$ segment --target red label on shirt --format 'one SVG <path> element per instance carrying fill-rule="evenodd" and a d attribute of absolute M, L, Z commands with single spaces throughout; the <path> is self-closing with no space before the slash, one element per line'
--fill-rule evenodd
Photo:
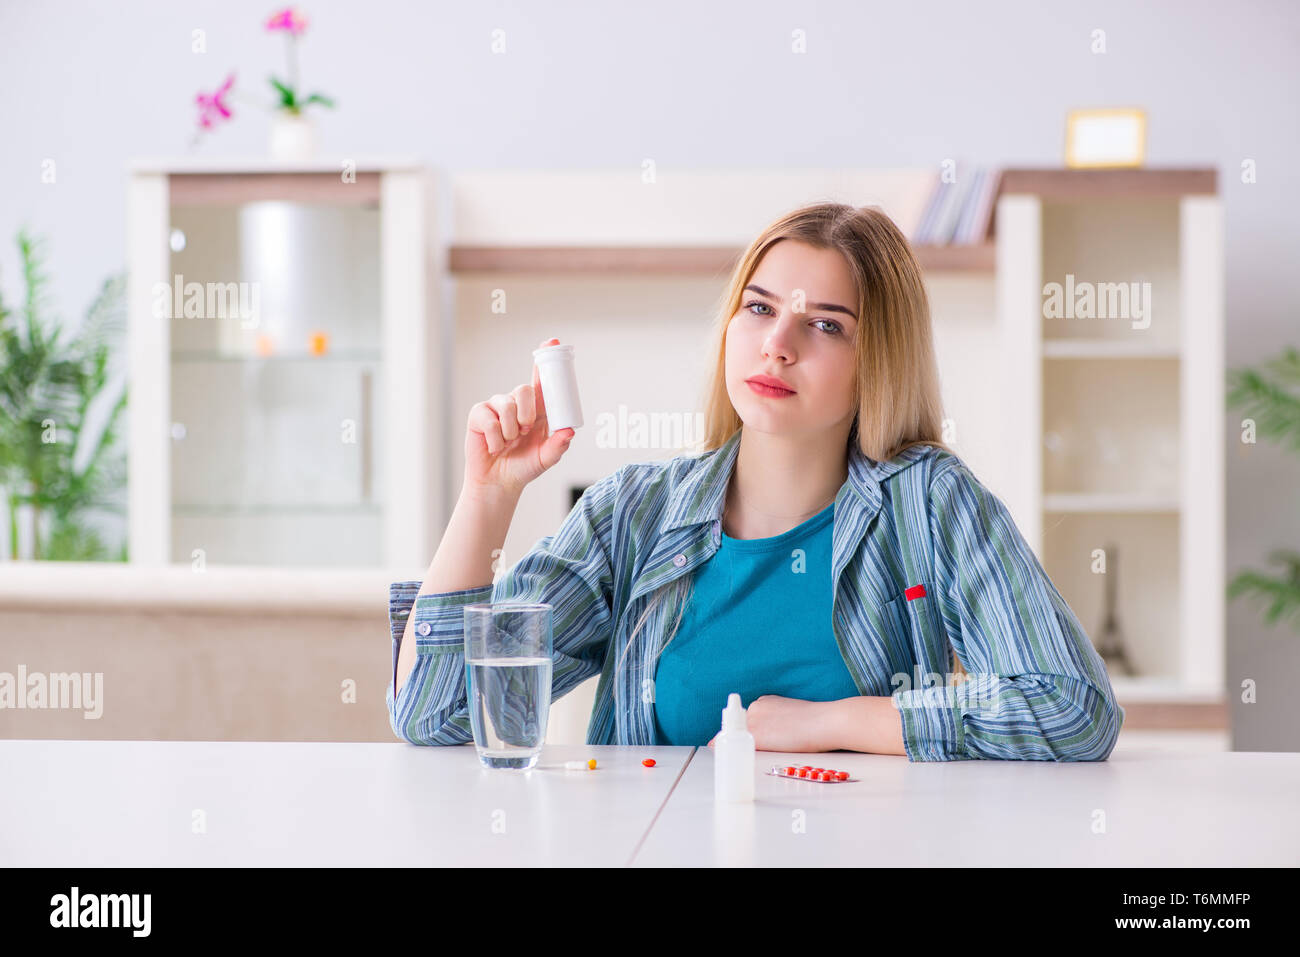
<path fill-rule="evenodd" d="M 908 601 L 910 601 L 927 595 L 924 585 L 915 585 L 905 590 L 905 596 Z"/>

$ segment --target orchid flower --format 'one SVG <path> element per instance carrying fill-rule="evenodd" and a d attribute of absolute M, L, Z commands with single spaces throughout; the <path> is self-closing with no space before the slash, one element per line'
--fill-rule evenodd
<path fill-rule="evenodd" d="M 214 127 L 216 118 L 229 118 L 233 115 L 225 102 L 225 98 L 229 93 L 234 81 L 235 76 L 232 72 L 216 91 L 210 94 L 201 92 L 196 95 L 196 102 L 200 111 L 198 123 L 203 129 L 210 129 Z"/>
<path fill-rule="evenodd" d="M 307 18 L 297 8 L 288 7 L 272 15 L 265 24 L 268 31 L 284 30 L 296 36 L 305 32 L 308 24 Z"/>

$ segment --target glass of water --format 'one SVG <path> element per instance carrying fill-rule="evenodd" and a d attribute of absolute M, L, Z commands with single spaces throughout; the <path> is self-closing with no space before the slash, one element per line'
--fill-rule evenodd
<path fill-rule="evenodd" d="M 552 672 L 552 605 L 543 603 L 498 602 L 464 605 L 464 635 L 469 709 L 476 750 L 485 768 L 532 769 L 539 758 L 546 732 L 551 696 Z"/>

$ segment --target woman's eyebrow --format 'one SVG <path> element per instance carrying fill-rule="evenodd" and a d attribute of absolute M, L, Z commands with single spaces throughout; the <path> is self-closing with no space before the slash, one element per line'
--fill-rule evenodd
<path fill-rule="evenodd" d="M 857 321 L 855 313 L 843 306 L 825 303 L 808 303 L 809 309 L 820 311 L 840 312 L 847 315 Z M 784 301 L 780 297 L 754 284 L 750 284 L 744 288 L 750 290 L 778 302 Z"/>

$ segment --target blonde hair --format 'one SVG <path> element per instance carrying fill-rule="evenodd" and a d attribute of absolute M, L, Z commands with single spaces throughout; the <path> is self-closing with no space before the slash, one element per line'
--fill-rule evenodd
<path fill-rule="evenodd" d="M 854 387 L 857 409 L 845 453 L 855 443 L 862 454 L 876 461 L 887 461 L 911 446 L 930 445 L 952 452 L 941 439 L 942 407 L 939 374 L 933 346 L 930 307 L 920 267 L 905 236 L 881 209 L 826 202 L 800 207 L 780 217 L 762 230 L 740 257 L 717 306 L 711 341 L 714 358 L 704 389 L 705 429 L 692 451 L 700 454 L 721 448 L 743 424 L 728 395 L 725 374 L 725 335 L 731 319 L 740 311 L 744 291 L 767 250 L 781 240 L 796 240 L 817 248 L 841 251 L 857 289 Z M 669 598 L 679 601 L 676 619 L 656 658 L 677 633 L 694 576 L 691 572 L 658 589 L 630 635 L 624 654 L 657 606 Z"/>

